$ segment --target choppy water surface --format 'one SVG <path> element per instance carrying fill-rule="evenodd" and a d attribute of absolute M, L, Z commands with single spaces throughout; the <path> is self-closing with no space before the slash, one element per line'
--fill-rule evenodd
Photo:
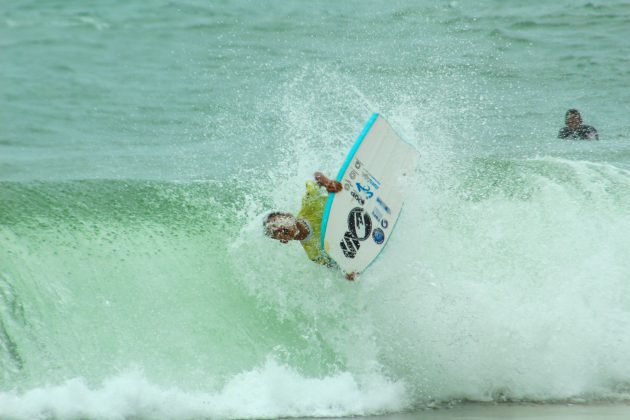
<path fill-rule="evenodd" d="M 563 2 L 432 2 L 260 3 L 244 2 L 162 1 L 146 4 L 111 1 L 95 5 L 66 1 L 6 3 L 0 6 L 0 404 L 0 417 L 149 418 L 344 416 L 389 413 L 461 401 L 576 402 L 630 400 L 630 151 L 629 142 L 630 5 L 621 1 Z M 282 245 L 261 236 L 260 216 L 271 208 L 297 211 L 304 181 L 318 168 L 333 175 L 370 114 L 380 111 L 422 155 L 397 232 L 380 259 L 354 284 L 307 260 L 297 245 Z M 576 107 L 601 134 L 599 143 L 556 140 L 567 108 Z"/>

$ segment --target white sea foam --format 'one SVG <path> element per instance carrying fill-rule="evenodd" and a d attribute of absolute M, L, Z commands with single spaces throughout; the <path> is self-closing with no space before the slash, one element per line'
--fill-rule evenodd
<path fill-rule="evenodd" d="M 134 371 L 110 377 L 99 386 L 90 386 L 83 378 L 74 378 L 57 385 L 39 387 L 22 393 L 14 392 L 0 392 L 0 418 L 21 419 L 53 418 L 72 419 L 88 418 L 93 419 L 114 419 L 137 418 L 147 419 L 238 418 L 268 418 L 305 416 L 314 417 L 365 415 L 401 410 L 409 405 L 403 382 L 390 380 L 380 374 L 375 374 L 358 377 L 346 372 L 320 378 L 307 377 L 288 366 L 280 364 L 270 357 L 262 367 L 237 374 L 220 389 L 215 391 L 194 391 L 154 385 L 140 372 Z"/>
<path fill-rule="evenodd" d="M 630 229 L 629 197 L 622 191 L 630 185 L 628 173 L 613 166 L 546 158 L 529 161 L 511 162 L 518 167 L 506 170 L 504 162 L 495 170 L 518 180 L 512 185 L 499 186 L 486 193 L 478 194 L 484 187 L 484 178 L 476 178 L 472 191 L 463 190 L 454 179 L 452 190 L 432 191 L 421 185 L 409 194 L 408 205 L 395 235 L 382 256 L 388 264 L 376 264 L 363 278 L 364 296 L 381 348 L 381 362 L 410 383 L 417 400 L 515 400 L 544 401 L 582 399 L 628 399 L 630 379 L 630 283 L 630 265 L 625 255 L 630 244 L 627 233 Z"/>

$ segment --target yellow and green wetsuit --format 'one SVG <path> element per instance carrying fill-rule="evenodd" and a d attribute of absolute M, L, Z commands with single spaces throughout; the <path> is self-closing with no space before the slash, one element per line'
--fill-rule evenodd
<path fill-rule="evenodd" d="M 298 217 L 308 222 L 310 229 L 310 233 L 306 239 L 300 241 L 308 257 L 313 261 L 317 263 L 329 266 L 334 265 L 334 261 L 330 258 L 320 246 L 320 238 L 322 218 L 327 198 L 327 194 L 326 190 L 314 181 L 308 181 L 306 184 L 306 192 L 302 199 L 302 206 L 298 214 Z"/>

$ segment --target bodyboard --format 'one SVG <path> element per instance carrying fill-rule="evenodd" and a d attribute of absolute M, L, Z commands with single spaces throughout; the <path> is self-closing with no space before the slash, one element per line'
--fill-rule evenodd
<path fill-rule="evenodd" d="M 336 178 L 343 186 L 343 192 L 329 194 L 323 215 L 321 234 L 321 246 L 345 273 L 359 273 L 364 271 L 377 257 L 390 239 L 404 203 L 404 177 L 410 175 L 416 164 L 418 153 L 413 147 L 402 140 L 383 117 L 375 112 L 368 121 L 347 156 Z"/>

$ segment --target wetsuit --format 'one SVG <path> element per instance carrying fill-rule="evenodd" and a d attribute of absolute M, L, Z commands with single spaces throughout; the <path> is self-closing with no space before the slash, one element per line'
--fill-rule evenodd
<path fill-rule="evenodd" d="M 587 125 L 581 125 L 576 128 L 572 129 L 566 126 L 559 131 L 558 138 L 575 140 L 576 139 L 582 139 L 593 140 L 591 139 L 599 140 L 597 131 L 594 127 Z"/>
<path fill-rule="evenodd" d="M 302 199 L 302 206 L 298 214 L 298 218 L 300 218 L 307 222 L 310 232 L 306 239 L 300 241 L 308 257 L 313 261 L 317 263 L 329 266 L 333 266 L 334 262 L 325 252 L 320 246 L 320 238 L 322 218 L 327 198 L 327 194 L 326 190 L 314 181 L 308 181 L 306 184 L 306 192 Z"/>

